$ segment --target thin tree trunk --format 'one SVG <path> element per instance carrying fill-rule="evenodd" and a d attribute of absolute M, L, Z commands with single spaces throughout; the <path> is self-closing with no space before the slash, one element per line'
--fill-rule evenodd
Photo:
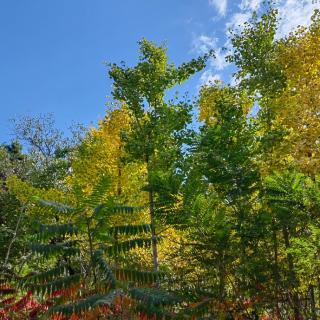
<path fill-rule="evenodd" d="M 278 245 L 277 232 L 275 228 L 275 221 L 273 221 L 274 226 L 273 229 L 273 237 L 274 257 L 274 272 L 275 284 L 276 312 L 277 316 L 280 317 L 279 302 L 279 286 L 280 278 L 279 274 L 278 257 Z"/>
<path fill-rule="evenodd" d="M 225 272 L 226 274 L 225 266 L 223 262 L 224 262 L 224 258 L 223 253 L 220 252 L 221 259 L 219 262 L 219 298 L 220 302 L 224 302 L 225 296 Z"/>
<path fill-rule="evenodd" d="M 14 231 L 13 236 L 8 246 L 8 247 L 4 263 L 5 266 L 7 264 L 10 256 L 12 246 L 15 241 L 17 237 L 18 229 L 20 225 L 21 220 L 24 212 L 24 208 L 25 207 L 21 208 L 21 212 L 20 212 L 16 226 Z"/>
<path fill-rule="evenodd" d="M 153 262 L 155 271 L 159 271 L 158 251 L 157 244 L 157 239 L 155 227 L 155 218 L 154 201 L 154 197 L 153 192 L 151 189 L 149 192 L 149 209 L 151 222 L 151 226 L 152 244 Z"/>
<path fill-rule="evenodd" d="M 87 217 L 85 217 L 87 226 L 87 232 L 89 244 L 90 255 L 91 261 L 91 270 L 93 273 L 94 283 L 96 291 L 98 286 L 97 278 L 94 265 L 95 264 L 93 250 L 93 243 L 90 226 L 89 218 Z"/>
<path fill-rule="evenodd" d="M 291 293 L 293 301 L 294 319 L 297 320 L 301 320 L 301 316 L 299 302 L 299 298 L 298 294 L 295 290 L 297 283 L 297 281 L 294 269 L 293 259 L 291 254 L 287 252 L 287 257 L 289 274 L 291 290 Z M 283 233 L 285 244 L 286 249 L 289 249 L 290 247 L 289 233 L 287 227 L 283 227 Z"/>
<path fill-rule="evenodd" d="M 312 320 L 317 320 L 316 308 L 315 295 L 314 290 L 314 286 L 312 285 L 311 284 L 309 288 L 310 292 L 310 298 L 311 314 Z"/>
<path fill-rule="evenodd" d="M 120 160 L 118 160 L 117 169 L 118 169 L 117 186 L 117 194 L 119 197 L 122 193 L 122 185 L 121 181 L 122 175 L 122 168 Z M 120 159 L 121 151 L 121 146 L 119 146 L 119 157 Z"/>
<path fill-rule="evenodd" d="M 149 211 L 151 226 L 151 232 L 152 250 L 154 269 L 156 272 L 159 271 L 158 251 L 157 244 L 157 239 L 155 225 L 155 209 L 154 198 L 154 194 L 152 189 L 153 187 L 151 184 L 150 174 L 151 172 L 149 159 L 148 155 L 146 155 L 146 159 L 148 178 L 149 189 L 148 193 L 149 197 Z"/>
<path fill-rule="evenodd" d="M 318 283 L 317 290 L 318 288 L 317 293 L 318 291 L 318 296 L 317 303 L 320 309 L 320 277 L 318 277 L 317 281 Z"/>

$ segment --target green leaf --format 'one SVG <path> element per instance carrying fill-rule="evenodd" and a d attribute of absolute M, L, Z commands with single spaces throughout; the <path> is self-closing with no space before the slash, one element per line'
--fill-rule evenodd
<path fill-rule="evenodd" d="M 74 313 L 80 315 L 85 312 L 91 310 L 95 309 L 96 307 L 106 305 L 111 306 L 118 295 L 122 294 L 120 290 L 114 290 L 107 294 L 99 294 L 87 297 L 87 298 L 76 302 L 64 305 L 58 305 L 54 306 L 48 310 L 48 315 L 52 315 L 57 314 L 63 315 L 69 317 Z"/>
<path fill-rule="evenodd" d="M 165 273 L 159 272 L 143 271 L 131 269 L 125 269 L 117 268 L 119 269 L 114 269 L 114 271 L 115 275 L 118 280 L 123 281 L 132 282 L 140 284 L 150 284 L 155 283 L 164 278 L 165 277 Z"/>
<path fill-rule="evenodd" d="M 110 233 L 113 235 L 137 235 L 141 233 L 150 233 L 151 231 L 151 225 L 149 224 L 144 224 L 140 225 L 126 225 L 118 226 L 110 228 Z"/>
<path fill-rule="evenodd" d="M 73 223 L 68 223 L 64 224 L 56 224 L 50 225 L 40 224 L 39 233 L 38 235 L 37 233 L 37 238 L 41 241 L 47 240 L 54 237 L 63 237 L 67 235 L 71 236 L 77 234 L 78 231 L 76 227 Z"/>
<path fill-rule="evenodd" d="M 107 176 L 102 176 L 99 182 L 93 189 L 93 190 L 89 196 L 84 201 L 84 205 L 86 205 L 92 208 L 96 208 L 99 204 L 103 203 L 109 190 L 111 185 L 111 181 L 109 177 Z"/>
<path fill-rule="evenodd" d="M 147 239 L 137 238 L 138 239 L 133 239 L 121 242 L 114 245 L 106 248 L 105 250 L 110 254 L 115 254 L 124 253 L 130 250 L 138 248 L 148 248 L 150 247 L 152 242 L 151 239 Z"/>
<path fill-rule="evenodd" d="M 134 299 L 146 304 L 157 306 L 173 305 L 177 304 L 182 301 L 181 298 L 180 298 L 173 294 L 167 291 L 161 289 L 153 288 L 132 288 L 130 289 L 129 290 L 129 295 Z"/>
<path fill-rule="evenodd" d="M 47 258 L 51 256 L 55 256 L 60 254 L 64 254 L 68 256 L 74 255 L 78 255 L 80 252 L 79 248 L 72 246 L 78 242 L 76 241 L 70 241 L 65 243 L 45 244 L 34 243 L 30 244 L 30 249 L 34 252 L 40 254 L 45 258 Z"/>
<path fill-rule="evenodd" d="M 102 278 L 99 280 L 106 283 L 107 285 L 114 289 L 116 286 L 116 280 L 114 275 L 111 269 L 108 264 L 103 257 L 103 251 L 101 250 L 96 250 L 93 255 L 95 263 L 98 267 L 101 273 Z"/>
<path fill-rule="evenodd" d="M 25 284 L 31 283 L 36 284 L 40 284 L 40 283 L 52 281 L 52 280 L 61 276 L 66 275 L 66 264 L 59 266 L 49 270 L 39 273 L 36 274 L 29 277 L 25 280 Z"/>
<path fill-rule="evenodd" d="M 57 202 L 45 200 L 37 198 L 34 199 L 36 199 L 38 204 L 43 207 L 46 208 L 51 211 L 59 214 L 62 213 L 73 213 L 75 210 L 76 209 L 68 205 Z"/>
<path fill-rule="evenodd" d="M 51 295 L 55 292 L 59 290 L 68 288 L 69 287 L 74 284 L 78 284 L 80 283 L 81 275 L 79 274 L 75 274 L 73 275 L 72 275 L 61 278 L 56 279 L 50 282 L 49 282 L 42 284 L 33 284 L 29 286 L 33 293 L 40 295 Z"/>

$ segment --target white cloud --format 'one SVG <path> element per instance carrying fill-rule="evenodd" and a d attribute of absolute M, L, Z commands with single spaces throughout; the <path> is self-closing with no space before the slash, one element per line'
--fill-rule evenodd
<path fill-rule="evenodd" d="M 262 1 L 263 0 L 242 0 L 239 6 L 240 9 L 244 11 L 255 11 L 259 9 L 261 5 Z"/>
<path fill-rule="evenodd" d="M 229 65 L 229 62 L 226 61 L 227 52 L 225 52 L 220 48 L 216 48 L 215 51 L 215 58 L 214 58 L 210 61 L 210 65 L 217 70 L 222 70 Z"/>
<path fill-rule="evenodd" d="M 218 12 L 220 16 L 225 16 L 227 8 L 227 0 L 209 0 L 209 4 L 214 7 Z"/>
<path fill-rule="evenodd" d="M 230 78 L 230 85 L 233 86 L 237 86 L 240 82 L 240 80 L 236 78 L 234 74 L 232 74 Z"/>
<path fill-rule="evenodd" d="M 239 5 L 235 6 L 235 10 L 227 18 L 225 25 L 225 34 L 226 38 L 223 46 L 227 47 L 228 52 L 223 51 L 218 43 L 221 42 L 222 38 L 218 39 L 214 37 L 203 35 L 194 38 L 193 45 L 195 51 L 201 54 L 207 52 L 212 48 L 215 52 L 216 58 L 211 59 L 208 68 L 201 76 L 200 83 L 201 85 L 212 82 L 216 80 L 221 80 L 221 75 L 216 72 L 221 72 L 230 64 L 224 60 L 226 55 L 232 52 L 232 47 L 230 42 L 228 30 L 231 29 L 236 31 L 240 31 L 244 27 L 244 23 L 251 19 L 253 11 L 263 12 L 263 0 L 241 0 Z M 315 9 L 320 9 L 320 0 L 316 1 L 308 0 L 275 0 L 275 6 L 279 13 L 277 38 L 285 36 L 296 29 L 299 26 L 308 26 L 311 21 L 311 17 Z M 209 0 L 209 4 L 217 10 L 220 16 L 225 16 L 227 10 L 228 0 Z M 231 84 L 236 85 L 238 81 L 233 76 L 230 80 Z"/>
<path fill-rule="evenodd" d="M 218 38 L 212 37 L 205 35 L 201 35 L 197 37 L 194 37 L 193 44 L 193 48 L 197 53 L 202 54 L 206 53 L 210 50 L 214 50 L 215 56 L 215 58 L 210 59 L 210 67 L 220 71 L 221 70 L 225 68 L 229 63 L 225 60 L 227 53 L 222 50 L 218 43 Z"/>
<path fill-rule="evenodd" d="M 308 26 L 311 21 L 311 17 L 315 9 L 320 9 L 320 0 L 316 3 L 311 0 L 281 0 L 277 2 L 277 8 L 279 11 L 279 18 L 280 18 L 278 31 L 277 33 L 277 37 L 282 37 L 288 34 L 293 31 L 299 26 Z"/>
<path fill-rule="evenodd" d="M 194 37 L 193 44 L 193 48 L 197 53 L 202 54 L 207 53 L 208 51 L 214 49 L 215 57 L 210 59 L 207 70 L 202 73 L 199 83 L 199 87 L 205 84 L 213 83 L 217 80 L 221 80 L 221 75 L 215 72 L 220 71 L 226 68 L 229 64 L 229 62 L 226 62 L 226 56 L 228 52 L 223 51 L 220 46 L 218 42 L 218 38 L 217 38 L 202 34 L 198 37 Z"/>
<path fill-rule="evenodd" d="M 302 26 L 308 26 L 310 23 L 311 19 L 310 19 L 315 9 L 320 9 L 320 1 L 316 2 L 311 0 L 276 0 L 275 6 L 279 13 L 278 15 L 279 21 L 278 25 L 277 38 L 285 36 L 296 29 L 299 25 Z M 253 11 L 257 11 L 261 8 L 262 0 L 242 0 L 239 6 L 239 11 L 232 14 L 228 21 L 226 23 L 226 29 L 239 30 L 243 28 L 245 22 L 251 18 Z"/>
<path fill-rule="evenodd" d="M 201 54 L 208 53 L 208 51 L 216 48 L 218 39 L 216 38 L 204 35 L 201 35 L 197 37 L 194 37 L 193 42 L 193 48 L 197 53 Z"/>
<path fill-rule="evenodd" d="M 233 14 L 230 19 L 226 24 L 226 29 L 238 30 L 243 28 L 245 22 L 249 20 L 253 14 L 249 11 L 246 12 L 238 12 Z"/>
<path fill-rule="evenodd" d="M 213 83 L 217 81 L 221 81 L 221 77 L 220 74 L 214 74 L 212 70 L 208 70 L 204 72 L 203 72 L 200 78 L 200 86 L 204 85 L 208 85 Z"/>

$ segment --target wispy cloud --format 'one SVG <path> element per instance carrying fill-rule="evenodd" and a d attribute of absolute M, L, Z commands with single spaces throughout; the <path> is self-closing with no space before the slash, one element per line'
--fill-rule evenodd
<path fill-rule="evenodd" d="M 216 48 L 215 51 L 215 58 L 211 59 L 210 62 L 211 67 L 212 67 L 217 70 L 221 71 L 222 70 L 229 65 L 229 62 L 226 61 L 226 57 L 228 53 L 220 48 Z"/>
<path fill-rule="evenodd" d="M 193 50 L 200 54 L 204 54 L 213 49 L 215 53 L 215 57 L 210 59 L 207 70 L 202 73 L 199 86 L 206 84 L 212 83 L 216 80 L 221 80 L 221 75 L 216 72 L 220 72 L 226 68 L 229 64 L 226 59 L 227 52 L 223 51 L 219 43 L 219 39 L 215 37 L 203 34 L 199 36 L 194 36 L 193 43 Z"/>
<path fill-rule="evenodd" d="M 194 36 L 193 43 L 193 50 L 194 50 L 198 53 L 202 54 L 206 53 L 211 50 L 216 48 L 218 39 L 214 37 L 211 37 L 203 34 L 199 36 Z"/>
<path fill-rule="evenodd" d="M 200 54 L 202 54 L 206 53 L 210 50 L 214 50 L 215 56 L 214 58 L 210 59 L 210 62 L 209 67 L 216 70 L 220 71 L 224 69 L 229 64 L 226 60 L 226 58 L 227 52 L 223 50 L 219 44 L 219 39 L 215 37 L 213 37 L 206 35 L 201 35 L 197 37 L 194 37 L 193 44 L 193 50 Z"/>
<path fill-rule="evenodd" d="M 227 6 L 228 4 L 227 0 L 209 0 L 209 4 L 215 8 L 218 12 L 220 16 L 225 16 L 227 10 Z"/>
<path fill-rule="evenodd" d="M 295 30 L 299 26 L 308 26 L 311 20 L 310 19 L 315 9 L 320 9 L 320 1 L 316 2 L 311 0 L 276 0 L 275 3 L 275 8 L 278 9 L 279 15 L 278 13 L 279 22 L 277 36 L 279 38 L 287 35 L 291 32 Z M 226 29 L 241 29 L 246 21 L 252 16 L 253 11 L 259 11 L 263 2 L 262 0 L 242 0 L 239 6 L 238 5 L 239 10 L 233 13 L 230 17 L 226 23 Z"/>
<path fill-rule="evenodd" d="M 221 76 L 220 74 L 216 74 L 212 71 L 214 70 L 205 70 L 207 71 L 203 72 L 200 78 L 200 85 L 199 87 L 203 85 L 212 84 L 217 81 L 221 81 Z"/>
<path fill-rule="evenodd" d="M 244 27 L 244 23 L 249 20 L 252 16 L 253 12 L 256 11 L 256 12 L 260 9 L 262 2 L 262 0 L 242 0 L 240 4 L 238 6 L 239 10 L 234 12 L 233 13 L 228 20 L 225 25 L 226 27 L 226 36 L 228 37 L 229 33 L 228 30 L 240 30 Z"/>
<path fill-rule="evenodd" d="M 231 14 L 226 17 L 225 26 L 225 37 L 218 36 L 220 39 L 203 34 L 193 38 L 193 47 L 195 51 L 201 54 L 207 52 L 212 48 L 215 52 L 216 57 L 210 60 L 207 70 L 201 75 L 200 84 L 201 85 L 217 80 L 221 80 L 222 76 L 225 78 L 229 63 L 225 59 L 227 54 L 233 51 L 229 38 L 229 29 L 240 30 L 244 27 L 244 23 L 250 19 L 254 11 L 261 13 L 265 10 L 264 0 L 241 0 L 237 5 L 233 6 L 234 9 Z M 278 9 L 278 27 L 277 38 L 284 37 L 294 30 L 299 26 L 308 26 L 311 21 L 311 17 L 315 9 L 320 9 L 320 1 L 304 0 L 275 0 L 275 8 Z M 220 16 L 226 16 L 228 0 L 209 0 L 209 4 L 217 10 Z M 237 82 L 234 77 L 230 77 L 231 84 L 236 86 Z M 222 42 L 227 49 L 227 52 L 223 51 L 220 45 Z"/>
<path fill-rule="evenodd" d="M 279 26 L 278 30 L 277 37 L 282 37 L 288 34 L 293 31 L 299 26 L 308 26 L 311 21 L 311 17 L 315 9 L 320 9 L 320 1 L 304 0 L 282 0 L 277 2 L 277 8 L 279 12 Z"/>
<path fill-rule="evenodd" d="M 259 9 L 261 5 L 262 1 L 263 0 L 242 0 L 239 6 L 240 10 L 245 11 L 255 11 Z"/>
<path fill-rule="evenodd" d="M 231 30 L 236 30 L 241 29 L 244 25 L 245 22 L 249 20 L 252 15 L 252 12 L 248 11 L 246 12 L 238 12 L 234 13 L 226 23 L 226 30 L 233 29 Z M 228 32 L 227 33 L 228 35 Z"/>

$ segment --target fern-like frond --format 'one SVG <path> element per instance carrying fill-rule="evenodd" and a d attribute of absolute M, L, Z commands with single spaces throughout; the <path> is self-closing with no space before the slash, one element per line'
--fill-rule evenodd
<path fill-rule="evenodd" d="M 143 207 L 137 207 L 120 205 L 116 205 L 111 201 L 107 202 L 101 203 L 94 208 L 94 212 L 92 216 L 95 219 L 99 221 L 104 221 L 107 216 L 114 214 L 133 214 L 133 213 L 141 211 L 142 208 L 145 208 Z"/>
<path fill-rule="evenodd" d="M 304 201 L 304 189 L 303 185 L 306 178 L 304 175 L 298 173 L 292 172 L 286 172 L 282 174 L 277 173 L 270 176 L 266 178 L 266 189 L 267 195 L 266 197 L 270 204 L 287 211 L 294 208 L 298 209 L 303 207 Z"/>
<path fill-rule="evenodd" d="M 34 252 L 40 254 L 45 258 L 46 258 L 60 254 L 64 254 L 68 256 L 78 255 L 80 252 L 79 248 L 72 246 L 77 242 L 75 241 L 69 241 L 69 242 L 50 244 L 44 244 L 34 243 L 30 244 L 30 249 Z"/>
<path fill-rule="evenodd" d="M 181 299 L 175 295 L 167 291 L 156 288 L 131 288 L 128 292 L 131 297 L 136 300 L 142 303 L 150 305 L 159 306 L 166 306 L 175 305 L 181 302 Z"/>
<path fill-rule="evenodd" d="M 121 268 L 113 270 L 117 279 L 121 281 L 132 282 L 140 284 L 150 284 L 155 283 L 159 281 L 165 277 L 165 274 L 160 272 L 153 272 L 143 271 L 131 269 L 119 269 Z"/>
<path fill-rule="evenodd" d="M 99 204 L 103 203 L 106 197 L 107 193 L 110 188 L 111 184 L 111 179 L 107 176 L 102 176 L 100 180 L 96 186 L 93 189 L 90 195 L 85 199 L 84 203 L 85 205 L 91 207 L 89 208 L 94 208 L 98 206 Z"/>
<path fill-rule="evenodd" d="M 44 200 L 39 198 L 34 198 L 39 206 L 49 210 L 49 211 L 54 212 L 59 214 L 64 213 L 64 214 L 69 213 L 73 213 L 76 209 L 68 205 L 53 201 Z"/>
<path fill-rule="evenodd" d="M 49 270 L 39 273 L 38 273 L 27 278 L 24 283 L 26 284 L 31 283 L 36 284 L 40 284 L 42 283 L 51 281 L 57 278 L 62 276 L 66 276 L 67 272 L 66 265 L 62 265 L 58 266 Z"/>
<path fill-rule="evenodd" d="M 74 225 L 73 223 L 65 223 L 67 224 L 62 224 L 48 225 L 40 224 L 39 233 L 37 234 L 37 238 L 41 241 L 43 241 L 49 239 L 53 237 L 60 237 L 68 235 L 70 236 L 76 234 L 78 230 L 77 229 Z"/>
<path fill-rule="evenodd" d="M 53 307 L 48 310 L 48 315 L 51 316 L 55 314 L 62 315 L 66 317 L 70 317 L 73 313 L 74 314 L 80 315 L 88 311 L 93 310 L 98 307 L 103 306 L 111 306 L 116 298 L 122 293 L 118 290 L 114 290 L 105 295 L 99 294 L 87 297 L 87 298 L 74 303 L 63 305 L 57 305 Z"/>
<path fill-rule="evenodd" d="M 96 264 L 99 269 L 102 276 L 103 278 L 99 280 L 105 282 L 110 288 L 114 289 L 116 285 L 116 280 L 114 275 L 111 269 L 108 264 L 103 257 L 103 251 L 101 250 L 96 250 L 93 256 Z"/>
<path fill-rule="evenodd" d="M 106 247 L 106 251 L 110 254 L 115 254 L 124 253 L 130 250 L 138 248 L 148 248 L 150 247 L 152 242 L 151 239 L 147 239 L 137 238 L 138 239 L 133 239 L 121 242 L 109 247 Z"/>
<path fill-rule="evenodd" d="M 113 235 L 137 235 L 141 233 L 150 233 L 151 231 L 151 225 L 149 224 L 142 224 L 140 225 L 126 225 L 118 226 L 111 228 L 110 229 L 110 233 Z"/>
<path fill-rule="evenodd" d="M 132 214 L 136 212 L 140 211 L 146 207 L 144 206 L 129 206 L 119 205 L 115 205 L 114 207 L 113 205 L 112 212 L 115 213 L 119 213 Z"/>
<path fill-rule="evenodd" d="M 48 282 L 44 284 L 34 284 L 30 285 L 30 289 L 31 289 L 33 293 L 35 293 L 39 295 L 46 295 L 44 294 L 50 295 L 59 290 L 67 288 L 74 284 L 78 284 L 80 282 L 80 278 L 81 278 L 80 274 L 75 274 L 73 275 L 68 276 L 61 278 L 59 278 L 50 282 Z"/>

